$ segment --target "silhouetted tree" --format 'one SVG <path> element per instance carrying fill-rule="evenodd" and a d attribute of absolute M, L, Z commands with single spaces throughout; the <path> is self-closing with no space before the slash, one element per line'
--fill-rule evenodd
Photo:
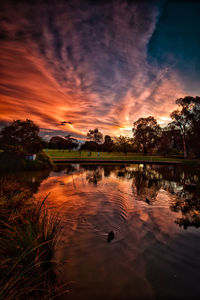
<path fill-rule="evenodd" d="M 115 137 L 114 140 L 114 147 L 112 148 L 116 151 L 121 152 L 123 152 L 126 156 L 128 152 L 131 152 L 132 148 L 132 140 L 128 137 L 120 135 L 119 137 Z"/>
<path fill-rule="evenodd" d="M 82 144 L 80 149 L 83 150 L 93 151 L 97 151 L 99 146 L 96 142 L 92 141 L 87 141 L 83 144 Z"/>
<path fill-rule="evenodd" d="M 176 102 L 180 107 L 182 109 L 173 111 L 170 116 L 174 121 L 171 123 L 178 128 L 179 128 L 182 136 L 183 147 L 184 151 L 184 157 L 187 158 L 188 156 L 188 150 L 189 150 L 194 153 L 198 156 L 200 155 L 200 97 L 196 96 L 197 97 L 185 96 L 187 97 L 177 99 Z M 190 144 L 190 149 L 187 148 Z"/>
<path fill-rule="evenodd" d="M 39 127 L 32 121 L 27 119 L 26 121 L 18 120 L 13 121 L 11 125 L 6 126 L 1 130 L 0 135 L 0 148 L 4 150 L 4 151 L 27 154 L 28 153 L 37 153 L 43 148 L 45 143 L 39 135 Z"/>
<path fill-rule="evenodd" d="M 161 131 L 161 129 L 157 122 L 155 118 L 151 116 L 150 116 L 146 118 L 141 118 L 134 122 L 132 131 L 133 131 L 134 142 L 138 147 L 142 149 L 144 155 L 146 155 L 148 151 L 152 151 L 152 150 L 158 143 Z"/>
<path fill-rule="evenodd" d="M 87 134 L 89 140 L 90 139 L 92 141 L 97 142 L 95 143 L 100 144 L 102 142 L 103 138 L 103 134 L 100 132 L 99 132 L 98 128 L 93 129 L 95 130 L 91 130 L 91 128 Z"/>
<path fill-rule="evenodd" d="M 105 135 L 104 140 L 104 142 L 102 146 L 102 150 L 106 152 L 111 152 L 112 150 L 113 145 L 113 141 L 109 135 Z"/>
<path fill-rule="evenodd" d="M 67 135 L 69 136 L 65 136 L 66 144 L 66 149 L 70 149 L 69 150 L 73 149 L 77 149 L 79 145 L 77 139 L 71 137 L 71 135 Z"/>
<path fill-rule="evenodd" d="M 68 136 L 64 137 L 56 136 L 52 137 L 49 142 L 49 148 L 52 149 L 67 149 L 71 150 L 72 149 L 76 149 L 78 147 L 78 143 L 76 139 L 71 137 L 69 134 Z"/>
<path fill-rule="evenodd" d="M 55 136 L 51 137 L 51 138 L 49 142 L 49 148 L 52 149 L 66 149 L 67 142 L 66 142 L 65 138 L 58 136 Z"/>
<path fill-rule="evenodd" d="M 187 143 L 187 139 L 188 133 L 187 135 L 189 128 L 189 120 L 183 115 L 182 115 L 181 111 L 175 110 L 170 115 L 170 117 L 174 120 L 171 124 L 171 125 L 175 125 L 178 129 L 180 129 L 181 134 L 182 138 L 184 154 L 184 157 L 187 158 L 188 156 Z"/>
<path fill-rule="evenodd" d="M 182 149 L 182 138 L 180 132 L 180 130 L 175 128 L 176 127 L 172 125 L 174 124 L 169 124 L 169 125 L 163 128 L 162 130 L 161 137 L 159 141 L 158 152 L 163 155 L 165 155 L 178 154 Z"/>

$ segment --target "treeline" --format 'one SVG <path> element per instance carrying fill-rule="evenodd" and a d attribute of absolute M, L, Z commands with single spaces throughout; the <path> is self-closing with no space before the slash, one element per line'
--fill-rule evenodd
<path fill-rule="evenodd" d="M 132 138 L 124 136 L 115 137 L 113 138 L 108 135 L 103 136 L 103 135 L 98 128 L 92 129 L 87 133 L 88 140 L 83 143 L 80 147 L 78 141 L 70 136 L 64 138 L 57 136 L 51 138 L 47 146 L 52 149 L 76 149 L 79 147 L 79 151 L 84 150 L 91 151 L 118 152 L 122 152 L 126 154 L 129 152 L 142 153 L 145 155 L 149 153 L 157 153 L 165 156 L 178 155 L 184 155 L 185 158 L 189 157 L 200 157 L 200 97 L 194 97 L 189 96 L 175 100 L 179 107 L 179 108 L 170 114 L 172 121 L 163 128 L 161 128 L 156 119 L 151 116 L 144 118 L 140 118 L 134 123 L 132 128 L 133 136 Z"/>
<path fill-rule="evenodd" d="M 14 121 L 11 125 L 4 127 L 0 133 L 0 149 L 10 153 L 18 153 L 24 155 L 32 153 L 41 153 L 42 148 L 58 149 L 79 150 L 113 152 L 122 152 L 126 154 L 129 152 L 148 154 L 156 153 L 167 156 L 176 155 L 184 155 L 185 158 L 190 157 L 200 157 L 200 97 L 194 97 L 189 96 L 175 100 L 179 108 L 170 114 L 172 121 L 163 128 L 161 128 L 156 119 L 151 116 L 144 118 L 140 118 L 134 123 L 132 128 L 133 136 L 131 137 L 121 136 L 112 138 L 110 135 L 103 135 L 98 128 L 90 129 L 87 135 L 87 140 L 82 144 L 76 139 L 68 135 L 64 137 L 58 136 L 52 137 L 49 142 L 43 141 L 39 135 L 39 128 L 30 120 L 22 121 L 20 120 Z"/>
<path fill-rule="evenodd" d="M 66 149 L 70 150 L 74 149 L 74 150 L 78 148 L 79 144 L 77 139 L 71 137 L 71 135 L 69 135 L 64 137 L 58 136 L 53 136 L 47 144 L 46 146 L 50 149 L 57 149 L 61 150 L 62 149 Z"/>

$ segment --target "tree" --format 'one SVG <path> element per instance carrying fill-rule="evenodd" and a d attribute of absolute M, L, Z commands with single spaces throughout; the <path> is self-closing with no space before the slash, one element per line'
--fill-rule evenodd
<path fill-rule="evenodd" d="M 72 149 L 77 149 L 79 145 L 77 139 L 71 137 L 71 135 L 67 135 L 66 137 L 65 135 L 66 145 L 67 149 L 71 150 Z"/>
<path fill-rule="evenodd" d="M 176 127 L 180 129 L 181 134 L 182 138 L 184 153 L 184 157 L 186 158 L 188 157 L 187 140 L 187 133 L 189 129 L 189 121 L 186 116 L 183 116 L 185 115 L 180 112 L 182 111 L 176 110 L 170 114 L 170 117 L 175 121 L 171 122 L 171 125 L 175 125 Z"/>
<path fill-rule="evenodd" d="M 89 140 L 90 139 L 92 141 L 96 142 L 98 144 L 102 143 L 103 138 L 103 134 L 100 132 L 99 132 L 98 128 L 93 129 L 95 130 L 91 130 L 91 128 L 87 134 Z"/>
<path fill-rule="evenodd" d="M 0 148 L 8 152 L 22 153 L 26 154 L 33 153 L 37 153 L 43 148 L 44 142 L 40 136 L 39 138 L 39 127 L 32 121 L 27 119 L 26 121 L 18 120 L 13 121 L 12 124 L 3 128 L 0 133 Z"/>
<path fill-rule="evenodd" d="M 126 155 L 128 155 L 126 154 L 132 150 L 132 140 L 129 138 L 125 136 L 120 135 L 119 137 L 115 137 L 114 149 L 117 151 L 122 152 Z"/>
<path fill-rule="evenodd" d="M 151 116 L 150 116 L 146 118 L 139 118 L 133 125 L 133 130 L 132 128 L 134 138 L 134 142 L 138 147 L 142 149 L 144 155 L 146 155 L 148 151 L 152 151 L 152 150 L 158 143 L 161 130 L 160 126 L 157 123 L 157 122 L 155 118 Z"/>
<path fill-rule="evenodd" d="M 95 143 L 97 142 L 91 141 L 87 141 L 83 144 L 82 144 L 80 149 L 82 150 L 95 151 L 99 150 L 99 144 Z"/>
<path fill-rule="evenodd" d="M 58 136 L 54 136 L 50 139 L 49 144 L 49 148 L 56 149 L 67 149 L 71 150 L 72 149 L 76 149 L 78 146 L 78 141 L 74 138 L 71 137 L 71 135 L 69 135 L 65 137 Z"/>
<path fill-rule="evenodd" d="M 55 136 L 51 137 L 51 138 L 49 142 L 49 148 L 52 149 L 65 149 L 66 147 L 66 142 L 65 138 L 58 136 Z"/>
<path fill-rule="evenodd" d="M 111 152 L 112 151 L 113 141 L 109 135 L 105 135 L 104 140 L 104 142 L 102 146 L 103 151 L 107 152 Z"/>
<path fill-rule="evenodd" d="M 169 124 L 172 124 L 177 128 L 179 129 L 181 133 L 184 153 L 184 157 L 187 158 L 188 156 L 188 150 L 197 154 L 198 156 L 200 153 L 200 149 L 199 151 L 200 143 L 200 97 L 196 97 L 186 96 L 187 97 L 177 99 L 176 102 L 180 107 L 181 109 L 173 111 L 170 116 L 173 120 L 174 121 Z M 189 146 L 190 144 L 190 148 L 189 150 Z"/>
<path fill-rule="evenodd" d="M 189 119 L 191 120 L 190 133 L 190 139 L 192 152 L 198 157 L 200 157 L 200 96 L 199 98 L 198 96 L 192 99 L 191 98 L 192 107 L 189 114 Z"/>
<path fill-rule="evenodd" d="M 179 154 L 179 153 L 182 149 L 182 138 L 180 132 L 180 130 L 176 128 L 175 127 L 174 125 L 170 123 L 166 127 L 162 128 L 161 138 L 159 140 L 158 152 L 163 155 Z"/>

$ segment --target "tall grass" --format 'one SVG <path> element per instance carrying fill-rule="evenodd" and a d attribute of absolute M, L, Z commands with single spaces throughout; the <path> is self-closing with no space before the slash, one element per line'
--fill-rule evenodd
<path fill-rule="evenodd" d="M 45 205 L 45 201 L 47 197 L 39 204 L 33 199 L 27 201 L 28 195 L 24 192 L 16 191 L 11 194 L 0 196 L 0 299 L 50 299 L 54 297 L 59 293 L 56 263 L 54 261 L 54 253 L 60 230 L 59 221 L 58 217 L 47 209 Z"/>

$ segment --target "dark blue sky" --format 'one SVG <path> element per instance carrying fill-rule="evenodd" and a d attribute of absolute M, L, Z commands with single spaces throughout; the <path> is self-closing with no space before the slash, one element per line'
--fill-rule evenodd
<path fill-rule="evenodd" d="M 171 64 L 189 93 L 199 93 L 200 85 L 200 1 L 190 1 L 166 1 L 161 8 L 159 18 L 154 32 L 149 42 L 148 49 L 148 56 L 152 64 L 158 63 L 161 67 L 165 65 Z"/>

